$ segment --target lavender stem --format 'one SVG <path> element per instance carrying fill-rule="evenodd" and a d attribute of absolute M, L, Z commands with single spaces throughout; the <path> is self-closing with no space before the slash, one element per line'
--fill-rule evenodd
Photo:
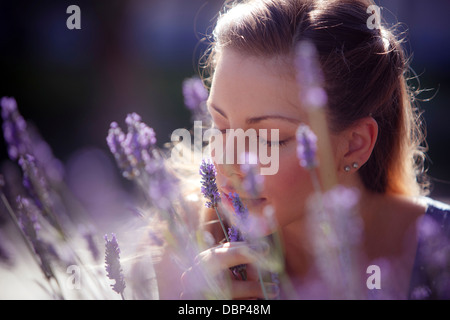
<path fill-rule="evenodd" d="M 221 216 L 218 211 L 217 206 L 214 207 L 214 208 L 221 226 L 225 236 L 227 242 L 230 242 L 230 240 L 227 232 L 226 231 L 224 224 L 222 220 Z"/>

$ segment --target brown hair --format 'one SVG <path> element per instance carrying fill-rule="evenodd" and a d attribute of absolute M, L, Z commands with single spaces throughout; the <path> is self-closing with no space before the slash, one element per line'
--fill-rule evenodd
<path fill-rule="evenodd" d="M 374 2 L 367 0 L 250 0 L 231 3 L 227 2 L 213 32 L 213 41 L 207 54 L 206 69 L 209 73 L 209 79 L 213 76 L 215 64 L 222 48 L 229 47 L 251 56 L 266 57 L 285 56 L 292 59 L 298 40 L 308 40 L 316 46 L 325 81 L 325 89 L 329 97 L 328 110 L 329 125 L 332 131 L 338 132 L 347 128 L 361 118 L 371 116 L 377 121 L 379 130 L 377 141 L 370 158 L 359 170 L 364 185 L 370 190 L 380 193 L 392 193 L 410 195 L 426 194 L 426 187 L 423 170 L 425 148 L 421 145 L 424 141 L 424 135 L 420 113 L 414 103 L 414 94 L 408 87 L 406 79 L 409 68 L 408 60 L 402 47 L 402 41 L 396 38 L 394 32 L 385 27 L 369 29 L 366 22 L 371 15 L 365 11 Z"/>

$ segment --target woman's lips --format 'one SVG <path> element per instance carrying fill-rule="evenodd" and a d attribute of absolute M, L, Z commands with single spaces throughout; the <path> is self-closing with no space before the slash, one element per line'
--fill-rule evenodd
<path fill-rule="evenodd" d="M 244 198 L 240 200 L 246 205 L 246 206 L 250 208 L 254 207 L 258 207 L 264 204 L 266 200 L 265 198 L 258 198 L 246 199 Z"/>
<path fill-rule="evenodd" d="M 257 208 L 264 205 L 267 199 L 263 197 L 259 198 L 250 198 L 243 196 L 242 197 L 239 193 L 239 197 L 242 202 L 248 209 Z M 230 192 L 232 196 L 233 195 L 238 192 L 230 188 L 226 189 L 224 187 L 221 191 L 223 202 L 231 208 L 233 208 L 232 202 L 230 196 Z"/>

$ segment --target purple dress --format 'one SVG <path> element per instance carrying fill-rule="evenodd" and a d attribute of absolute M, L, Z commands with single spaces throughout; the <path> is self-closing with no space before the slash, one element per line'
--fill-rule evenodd
<path fill-rule="evenodd" d="M 450 299 L 450 205 L 434 200 L 430 198 L 426 198 L 428 207 L 424 217 L 420 222 L 419 227 L 419 237 L 417 250 L 410 284 L 408 299 Z"/>

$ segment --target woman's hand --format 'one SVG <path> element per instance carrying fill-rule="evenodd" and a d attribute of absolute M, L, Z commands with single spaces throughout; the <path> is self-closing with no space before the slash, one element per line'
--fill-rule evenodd
<path fill-rule="evenodd" d="M 214 291 L 221 290 L 230 296 L 227 296 L 232 299 L 251 299 L 264 298 L 264 296 L 254 263 L 263 255 L 268 253 L 269 246 L 264 242 L 255 246 L 244 242 L 233 242 L 223 244 L 213 248 L 208 249 L 202 252 L 195 258 L 194 265 L 184 272 L 181 277 L 182 286 L 183 290 L 181 294 L 181 299 L 199 299 L 209 291 L 214 294 Z M 247 281 L 236 280 L 229 268 L 246 263 Z M 273 283 L 264 283 L 266 293 L 269 299 L 276 296 L 279 290 L 277 285 Z"/>

